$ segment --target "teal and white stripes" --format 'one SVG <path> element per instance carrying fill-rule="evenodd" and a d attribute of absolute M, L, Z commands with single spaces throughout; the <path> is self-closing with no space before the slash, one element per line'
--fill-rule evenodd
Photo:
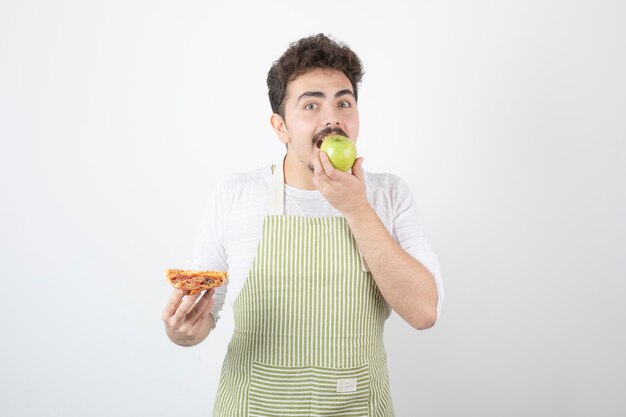
<path fill-rule="evenodd" d="M 234 304 L 235 330 L 224 364 L 214 414 L 218 416 L 271 416 L 275 415 L 364 416 L 392 416 L 382 331 L 390 310 L 369 273 L 363 271 L 358 249 L 345 219 L 341 217 L 310 218 L 297 216 L 268 215 L 265 220 L 262 235 L 249 276 Z M 337 379 L 356 380 L 356 390 L 352 392 L 337 392 Z M 294 394 L 285 388 L 299 387 Z"/>

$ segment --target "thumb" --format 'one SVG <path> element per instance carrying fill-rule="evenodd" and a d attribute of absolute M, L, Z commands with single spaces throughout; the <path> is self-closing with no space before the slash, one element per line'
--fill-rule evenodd
<path fill-rule="evenodd" d="M 362 164 L 364 159 L 363 157 L 359 157 L 355 162 L 352 168 L 352 174 L 357 177 L 360 181 L 363 181 L 363 173 Z"/>

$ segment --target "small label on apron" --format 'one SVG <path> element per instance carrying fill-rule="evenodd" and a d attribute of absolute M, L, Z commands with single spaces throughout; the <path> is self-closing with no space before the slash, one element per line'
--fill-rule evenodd
<path fill-rule="evenodd" d="M 341 379 L 337 380 L 337 393 L 356 392 L 357 384 L 356 378 L 351 378 L 349 379 Z"/>

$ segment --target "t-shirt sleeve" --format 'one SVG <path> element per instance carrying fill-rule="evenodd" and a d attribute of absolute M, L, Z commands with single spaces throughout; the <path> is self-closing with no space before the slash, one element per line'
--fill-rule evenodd
<path fill-rule="evenodd" d="M 227 214 L 228 212 L 226 192 L 227 188 L 225 184 L 220 184 L 215 190 L 205 205 L 202 218 L 196 232 L 191 256 L 188 262 L 189 269 L 226 271 L 228 270 L 225 246 L 225 229 L 227 222 Z M 228 280 L 227 283 L 215 289 L 214 298 L 214 302 L 210 312 L 214 321 L 214 326 L 220 318 L 219 314 L 223 306 L 227 290 Z"/>
<path fill-rule="evenodd" d="M 397 240 L 403 249 L 421 263 L 432 275 L 436 285 L 438 295 L 437 308 L 437 320 L 440 316 L 444 297 L 444 289 L 441 277 L 440 267 L 438 259 L 425 235 L 422 227 L 419 221 L 419 214 L 417 204 L 408 186 L 403 180 L 398 178 L 399 181 L 394 192 L 392 204 L 395 209 L 394 212 L 393 232 Z"/>

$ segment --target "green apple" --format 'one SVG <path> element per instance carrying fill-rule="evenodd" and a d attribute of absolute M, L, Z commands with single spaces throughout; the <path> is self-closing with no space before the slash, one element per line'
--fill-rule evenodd
<path fill-rule="evenodd" d="M 353 165 L 357 156 L 357 151 L 355 143 L 347 137 L 340 135 L 330 135 L 325 138 L 321 144 L 320 151 L 326 152 L 333 167 L 345 172 L 349 170 Z"/>

